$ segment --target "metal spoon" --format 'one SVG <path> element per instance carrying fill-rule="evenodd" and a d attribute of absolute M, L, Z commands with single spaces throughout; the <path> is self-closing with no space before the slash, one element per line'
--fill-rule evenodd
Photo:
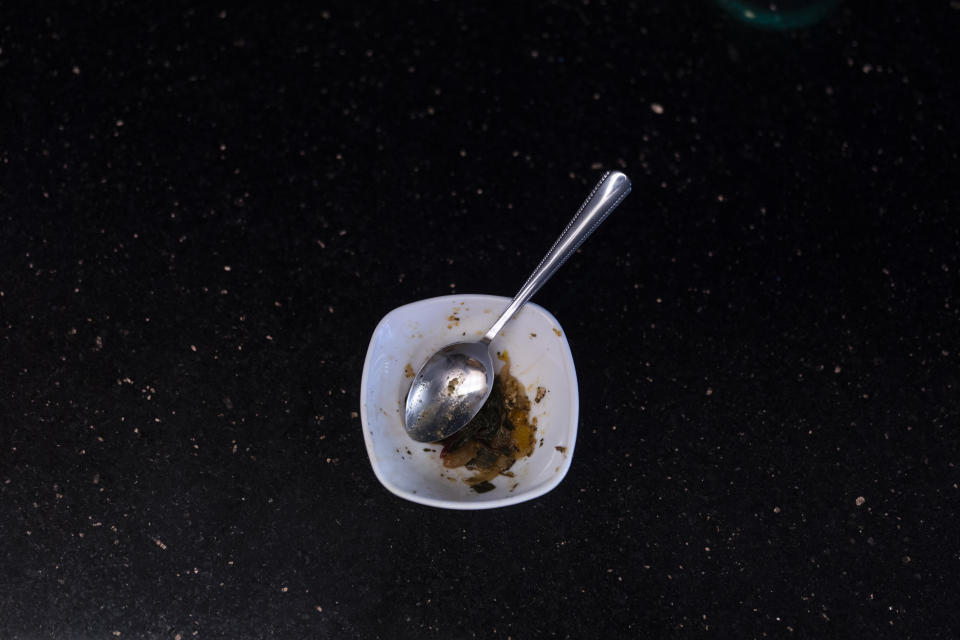
<path fill-rule="evenodd" d="M 622 201 L 631 191 L 631 182 L 622 172 L 606 172 L 562 233 L 506 309 L 478 342 L 459 342 L 444 347 L 434 354 L 419 370 L 407 395 L 405 411 L 405 429 L 412 439 L 421 442 L 434 442 L 454 434 L 474 418 L 490 394 L 494 381 L 494 365 L 488 346 L 503 328 Z"/>

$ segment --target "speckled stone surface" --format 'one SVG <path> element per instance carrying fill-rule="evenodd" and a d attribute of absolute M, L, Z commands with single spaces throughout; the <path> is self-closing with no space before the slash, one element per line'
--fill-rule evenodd
<path fill-rule="evenodd" d="M 114 3 L 0 7 L 0 636 L 8 638 L 373 638 L 956 637 L 960 444 L 960 224 L 957 219 L 957 2 L 848 2 L 814 28 L 781 34 L 751 30 L 706 2 L 563 2 L 525 8 L 423 3 L 378 8 L 288 3 L 224 11 L 170 2 L 161 10 Z M 535 299 L 563 322 L 579 368 L 581 434 L 570 474 L 556 490 L 532 502 L 492 512 L 454 513 L 403 502 L 379 486 L 367 459 L 358 417 L 360 373 L 369 337 L 380 317 L 399 304 L 452 291 L 512 295 L 604 168 L 620 168 L 635 180 L 630 198 Z"/>

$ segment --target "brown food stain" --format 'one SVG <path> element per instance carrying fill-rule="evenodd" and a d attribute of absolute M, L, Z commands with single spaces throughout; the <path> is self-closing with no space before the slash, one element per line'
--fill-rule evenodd
<path fill-rule="evenodd" d="M 448 395 L 452 396 L 456 393 L 456 389 L 462 381 L 462 379 L 458 377 L 459 378 L 452 378 L 448 381 L 447 390 Z"/>
<path fill-rule="evenodd" d="M 465 481 L 477 490 L 490 490 L 487 483 L 499 475 L 514 476 L 509 470 L 517 460 L 532 454 L 536 440 L 536 428 L 529 418 L 530 402 L 521 383 L 510 374 L 509 354 L 505 351 L 496 355 L 507 364 L 495 378 L 495 386 L 490 398 L 476 418 L 462 431 L 440 442 L 445 446 L 440 454 L 445 468 L 465 467 L 476 473 Z"/>
<path fill-rule="evenodd" d="M 455 326 L 458 326 L 460 319 L 457 314 L 460 310 L 460 307 L 454 307 L 451 315 L 447 317 L 448 324 L 446 328 L 451 329 Z"/>
<path fill-rule="evenodd" d="M 404 374 L 406 378 L 411 378 L 415 376 L 416 375 L 410 363 L 407 363 L 404 368 Z"/>
<path fill-rule="evenodd" d="M 534 403 L 538 403 L 542 400 L 548 390 L 542 386 L 538 386 L 537 389 L 535 398 Z"/>
<path fill-rule="evenodd" d="M 559 337 L 563 335 L 562 334 L 561 331 L 556 328 L 552 328 L 553 332 Z"/>

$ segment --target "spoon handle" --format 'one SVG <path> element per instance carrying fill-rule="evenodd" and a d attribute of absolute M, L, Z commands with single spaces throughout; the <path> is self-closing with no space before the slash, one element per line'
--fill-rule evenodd
<path fill-rule="evenodd" d="M 631 181 L 623 173 L 614 171 L 605 173 L 561 234 L 508 306 L 481 340 L 488 345 L 510 320 L 553 275 L 623 200 L 631 191 Z"/>

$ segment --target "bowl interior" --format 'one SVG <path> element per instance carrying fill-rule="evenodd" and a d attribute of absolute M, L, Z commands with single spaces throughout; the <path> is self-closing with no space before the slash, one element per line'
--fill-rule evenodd
<path fill-rule="evenodd" d="M 455 295 L 424 300 L 400 307 L 387 314 L 376 328 L 367 353 L 361 389 L 361 417 L 368 454 L 377 477 L 391 491 L 400 496 L 421 503 L 450 508 L 471 509 L 503 506 L 539 496 L 555 487 L 568 471 L 575 444 L 578 418 L 577 382 L 571 352 L 562 328 L 553 316 L 537 305 L 528 303 L 491 344 L 492 352 L 508 352 L 512 373 L 523 384 L 531 401 L 530 417 L 537 419 L 537 445 L 532 456 L 517 461 L 511 470 L 515 477 L 500 476 L 493 480 L 494 490 L 479 494 L 463 481 L 474 473 L 466 469 L 447 469 L 441 464 L 439 444 L 417 443 L 408 437 L 403 426 L 404 403 L 413 375 L 434 351 L 451 342 L 479 339 L 511 300 L 503 297 L 480 295 Z M 534 402 L 539 386 L 547 390 L 540 402 Z M 498 373 L 505 363 L 495 358 Z"/>

